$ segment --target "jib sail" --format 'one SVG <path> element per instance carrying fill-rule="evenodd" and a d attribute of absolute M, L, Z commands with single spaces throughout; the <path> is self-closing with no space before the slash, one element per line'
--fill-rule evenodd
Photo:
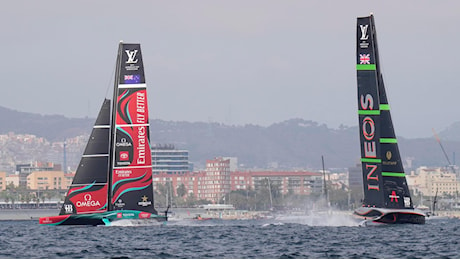
<path fill-rule="evenodd" d="M 93 128 L 86 147 L 77 169 L 74 179 L 68 191 L 59 215 L 94 213 L 107 211 L 108 207 L 108 198 L 107 200 L 108 188 L 109 158 L 110 122 L 110 114 L 111 104 L 110 100 L 105 99 L 102 106 Z"/>

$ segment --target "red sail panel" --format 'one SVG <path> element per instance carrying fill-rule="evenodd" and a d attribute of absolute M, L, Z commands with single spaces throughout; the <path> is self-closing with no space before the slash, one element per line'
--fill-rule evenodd
<path fill-rule="evenodd" d="M 113 193 L 112 204 L 114 204 L 120 208 L 125 208 L 127 202 L 118 201 L 125 196 L 130 192 L 136 192 L 134 191 L 144 190 L 150 187 L 151 188 L 152 181 L 151 174 L 151 168 L 121 168 L 113 170 Z M 147 196 L 150 194 L 143 194 L 139 197 L 134 199 L 135 205 L 139 201 L 146 196 L 151 202 L 152 198 Z M 126 204 L 124 205 L 116 205 L 117 203 L 121 203 Z"/>
<path fill-rule="evenodd" d="M 118 107 L 117 112 L 116 123 L 117 125 L 134 124 L 148 124 L 147 93 L 145 88 L 123 88 L 125 89 L 120 89 L 117 102 L 118 102 Z"/>
<path fill-rule="evenodd" d="M 144 76 L 144 71 L 141 52 L 139 44 L 122 44 L 119 80 L 116 91 L 117 95 L 115 98 L 116 102 L 115 107 L 116 114 L 114 119 L 115 123 L 115 131 L 113 155 L 113 165 L 111 183 L 111 203 L 114 210 L 124 209 L 127 210 L 140 210 L 145 212 L 156 213 L 153 206 L 152 162 L 149 135 L 148 104 L 146 86 Z"/>
<path fill-rule="evenodd" d="M 119 167 L 151 167 L 151 156 L 148 133 L 149 129 L 150 128 L 146 125 L 130 126 L 117 127 L 116 132 L 115 155 L 115 161 L 114 168 Z"/>
<path fill-rule="evenodd" d="M 102 212 L 106 211 L 107 207 L 107 185 L 98 186 L 94 185 L 85 185 L 87 186 L 75 187 L 71 188 L 68 195 L 69 199 L 72 204 L 66 207 L 76 207 L 73 209 L 66 209 L 66 211 L 72 211 L 77 214 L 92 213 Z"/>

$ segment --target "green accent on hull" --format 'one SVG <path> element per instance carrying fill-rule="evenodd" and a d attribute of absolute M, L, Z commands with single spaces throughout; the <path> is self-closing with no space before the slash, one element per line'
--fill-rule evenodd
<path fill-rule="evenodd" d="M 361 115 L 380 115 L 380 110 L 358 110 L 358 114 Z"/>
<path fill-rule="evenodd" d="M 390 109 L 389 104 L 380 104 L 380 110 L 385 110 L 389 111 Z"/>
<path fill-rule="evenodd" d="M 374 163 L 381 163 L 381 159 L 364 158 L 361 158 L 361 162 Z"/>
<path fill-rule="evenodd" d="M 104 224 L 107 226 L 111 225 L 111 222 L 123 219 L 140 219 L 139 216 L 143 211 L 133 210 L 118 210 L 116 211 L 112 211 L 100 213 L 82 214 L 69 215 L 68 217 L 61 221 L 56 223 L 44 224 L 40 224 L 42 225 L 55 226 L 63 224 L 67 220 L 80 222 L 80 224 L 64 224 L 65 225 L 93 225 L 94 220 L 98 220 L 102 223 L 99 224 Z M 162 219 L 166 217 L 159 215 L 151 213 L 149 220 L 150 219 Z M 120 212 L 122 214 L 121 218 L 118 217 Z M 144 213 L 148 213 L 150 212 L 146 212 Z"/>
<path fill-rule="evenodd" d="M 375 72 L 376 68 L 376 65 L 374 64 L 357 64 L 356 66 L 356 70 L 374 70 Z"/>
<path fill-rule="evenodd" d="M 395 138 L 380 138 L 380 143 L 391 143 L 395 144 L 397 143 L 397 139 Z"/>
<path fill-rule="evenodd" d="M 401 173 L 385 172 L 380 173 L 383 175 L 381 176 L 388 177 L 405 177 L 405 173 Z"/>

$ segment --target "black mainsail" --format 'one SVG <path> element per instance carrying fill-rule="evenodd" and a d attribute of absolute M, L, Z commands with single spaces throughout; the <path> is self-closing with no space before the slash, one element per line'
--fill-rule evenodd
<path fill-rule="evenodd" d="M 76 174 L 68 191 L 59 215 L 74 214 L 83 214 L 103 212 L 107 211 L 108 202 L 107 198 L 108 190 L 109 156 L 109 140 L 111 127 L 110 122 L 111 100 L 105 99 L 99 113 L 85 149 L 77 169 Z"/>
<path fill-rule="evenodd" d="M 363 206 L 356 210 L 355 214 L 366 218 L 371 217 L 375 222 L 390 223 L 424 223 L 425 219 L 423 213 L 414 210 L 401 159 L 390 113 L 390 109 L 381 72 L 374 19 L 373 15 L 357 18 L 357 45 L 356 62 L 358 94 L 359 131 L 360 135 L 361 156 L 364 190 Z"/>

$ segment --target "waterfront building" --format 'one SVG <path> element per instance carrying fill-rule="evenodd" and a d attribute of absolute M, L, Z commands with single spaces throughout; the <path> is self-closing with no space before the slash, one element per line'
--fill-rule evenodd
<path fill-rule="evenodd" d="M 267 185 L 268 180 L 273 187 L 279 187 L 281 193 L 286 194 L 290 192 L 307 195 L 314 193 L 321 193 L 323 185 L 322 174 L 306 171 L 247 171 L 243 172 L 237 171 L 233 172 L 229 171 L 229 161 L 222 158 L 215 158 L 217 159 L 207 161 L 206 171 L 194 172 L 189 172 L 182 175 L 174 175 L 163 172 L 153 176 L 153 183 L 158 184 L 165 185 L 168 190 L 172 190 L 177 196 L 177 189 L 180 185 L 184 185 L 188 195 L 193 194 L 194 198 L 208 200 L 214 203 L 218 203 L 225 195 L 231 191 L 242 189 L 250 189 L 255 190 L 268 189 L 262 185 Z M 158 185 L 154 185 L 155 189 Z"/>
<path fill-rule="evenodd" d="M 0 190 L 2 190 L 2 191 L 6 189 L 7 182 L 6 177 L 6 172 L 0 172 Z"/>
<path fill-rule="evenodd" d="M 19 187 L 20 178 L 19 174 L 11 174 L 7 175 L 5 179 L 6 179 L 6 185 L 9 186 L 7 185 L 12 185 L 14 187 Z"/>
<path fill-rule="evenodd" d="M 231 172 L 231 189 L 234 190 L 251 188 L 255 190 L 266 189 L 267 182 L 269 181 L 271 186 L 275 187 L 279 187 L 281 193 L 286 194 L 290 192 L 295 194 L 306 195 L 314 193 L 321 193 L 323 186 L 323 178 L 321 173 L 318 173 L 306 171 L 256 171 L 238 172 Z"/>
<path fill-rule="evenodd" d="M 192 194 L 196 199 L 198 193 L 199 187 L 204 180 L 205 172 L 203 171 L 201 172 L 188 172 L 180 175 L 170 174 L 165 172 L 161 172 L 157 174 L 153 175 L 154 190 L 158 190 L 158 185 L 164 185 L 168 191 L 172 190 L 173 194 L 177 196 L 177 188 L 183 184 L 188 196 Z"/>
<path fill-rule="evenodd" d="M 414 174 L 407 176 L 409 187 L 413 188 L 417 194 L 420 193 L 425 196 L 435 196 L 437 191 L 438 196 L 445 195 L 450 195 L 455 196 L 459 193 L 460 184 L 455 173 L 453 173 L 446 168 L 436 167 L 428 168 L 430 167 L 419 167 Z"/>
<path fill-rule="evenodd" d="M 237 171 L 238 169 L 238 158 L 236 157 L 223 157 L 224 160 L 228 160 L 230 161 L 229 165 L 230 167 L 230 171 L 233 172 Z"/>
<path fill-rule="evenodd" d="M 154 175 L 159 173 L 176 174 L 184 174 L 188 172 L 193 171 L 191 164 L 189 161 L 189 154 L 188 150 L 183 150 L 175 149 L 174 145 L 156 145 L 151 148 L 152 160 L 152 170 Z"/>
<path fill-rule="evenodd" d="M 357 164 L 356 166 L 348 168 L 348 185 L 350 189 L 355 190 L 362 190 L 363 188 L 363 180 L 362 169 L 361 164 Z"/>
<path fill-rule="evenodd" d="M 199 199 L 204 199 L 209 200 L 216 203 L 226 195 L 231 190 L 230 179 L 230 159 L 216 158 L 213 160 L 207 160 L 205 174 L 202 181 L 200 186 L 199 184 L 198 195 L 197 193 Z"/>
<path fill-rule="evenodd" d="M 16 172 L 19 176 L 19 182 L 18 186 L 21 187 L 27 187 L 27 178 L 30 173 L 37 171 L 60 171 L 61 169 L 61 165 L 50 162 L 43 162 L 36 161 L 26 164 L 17 164 L 16 167 Z"/>
<path fill-rule="evenodd" d="M 62 190 L 67 190 L 71 184 L 74 176 L 74 174 L 66 174 L 62 171 L 35 171 L 27 176 L 27 187 L 32 190 L 55 190 L 53 189 Z"/>

